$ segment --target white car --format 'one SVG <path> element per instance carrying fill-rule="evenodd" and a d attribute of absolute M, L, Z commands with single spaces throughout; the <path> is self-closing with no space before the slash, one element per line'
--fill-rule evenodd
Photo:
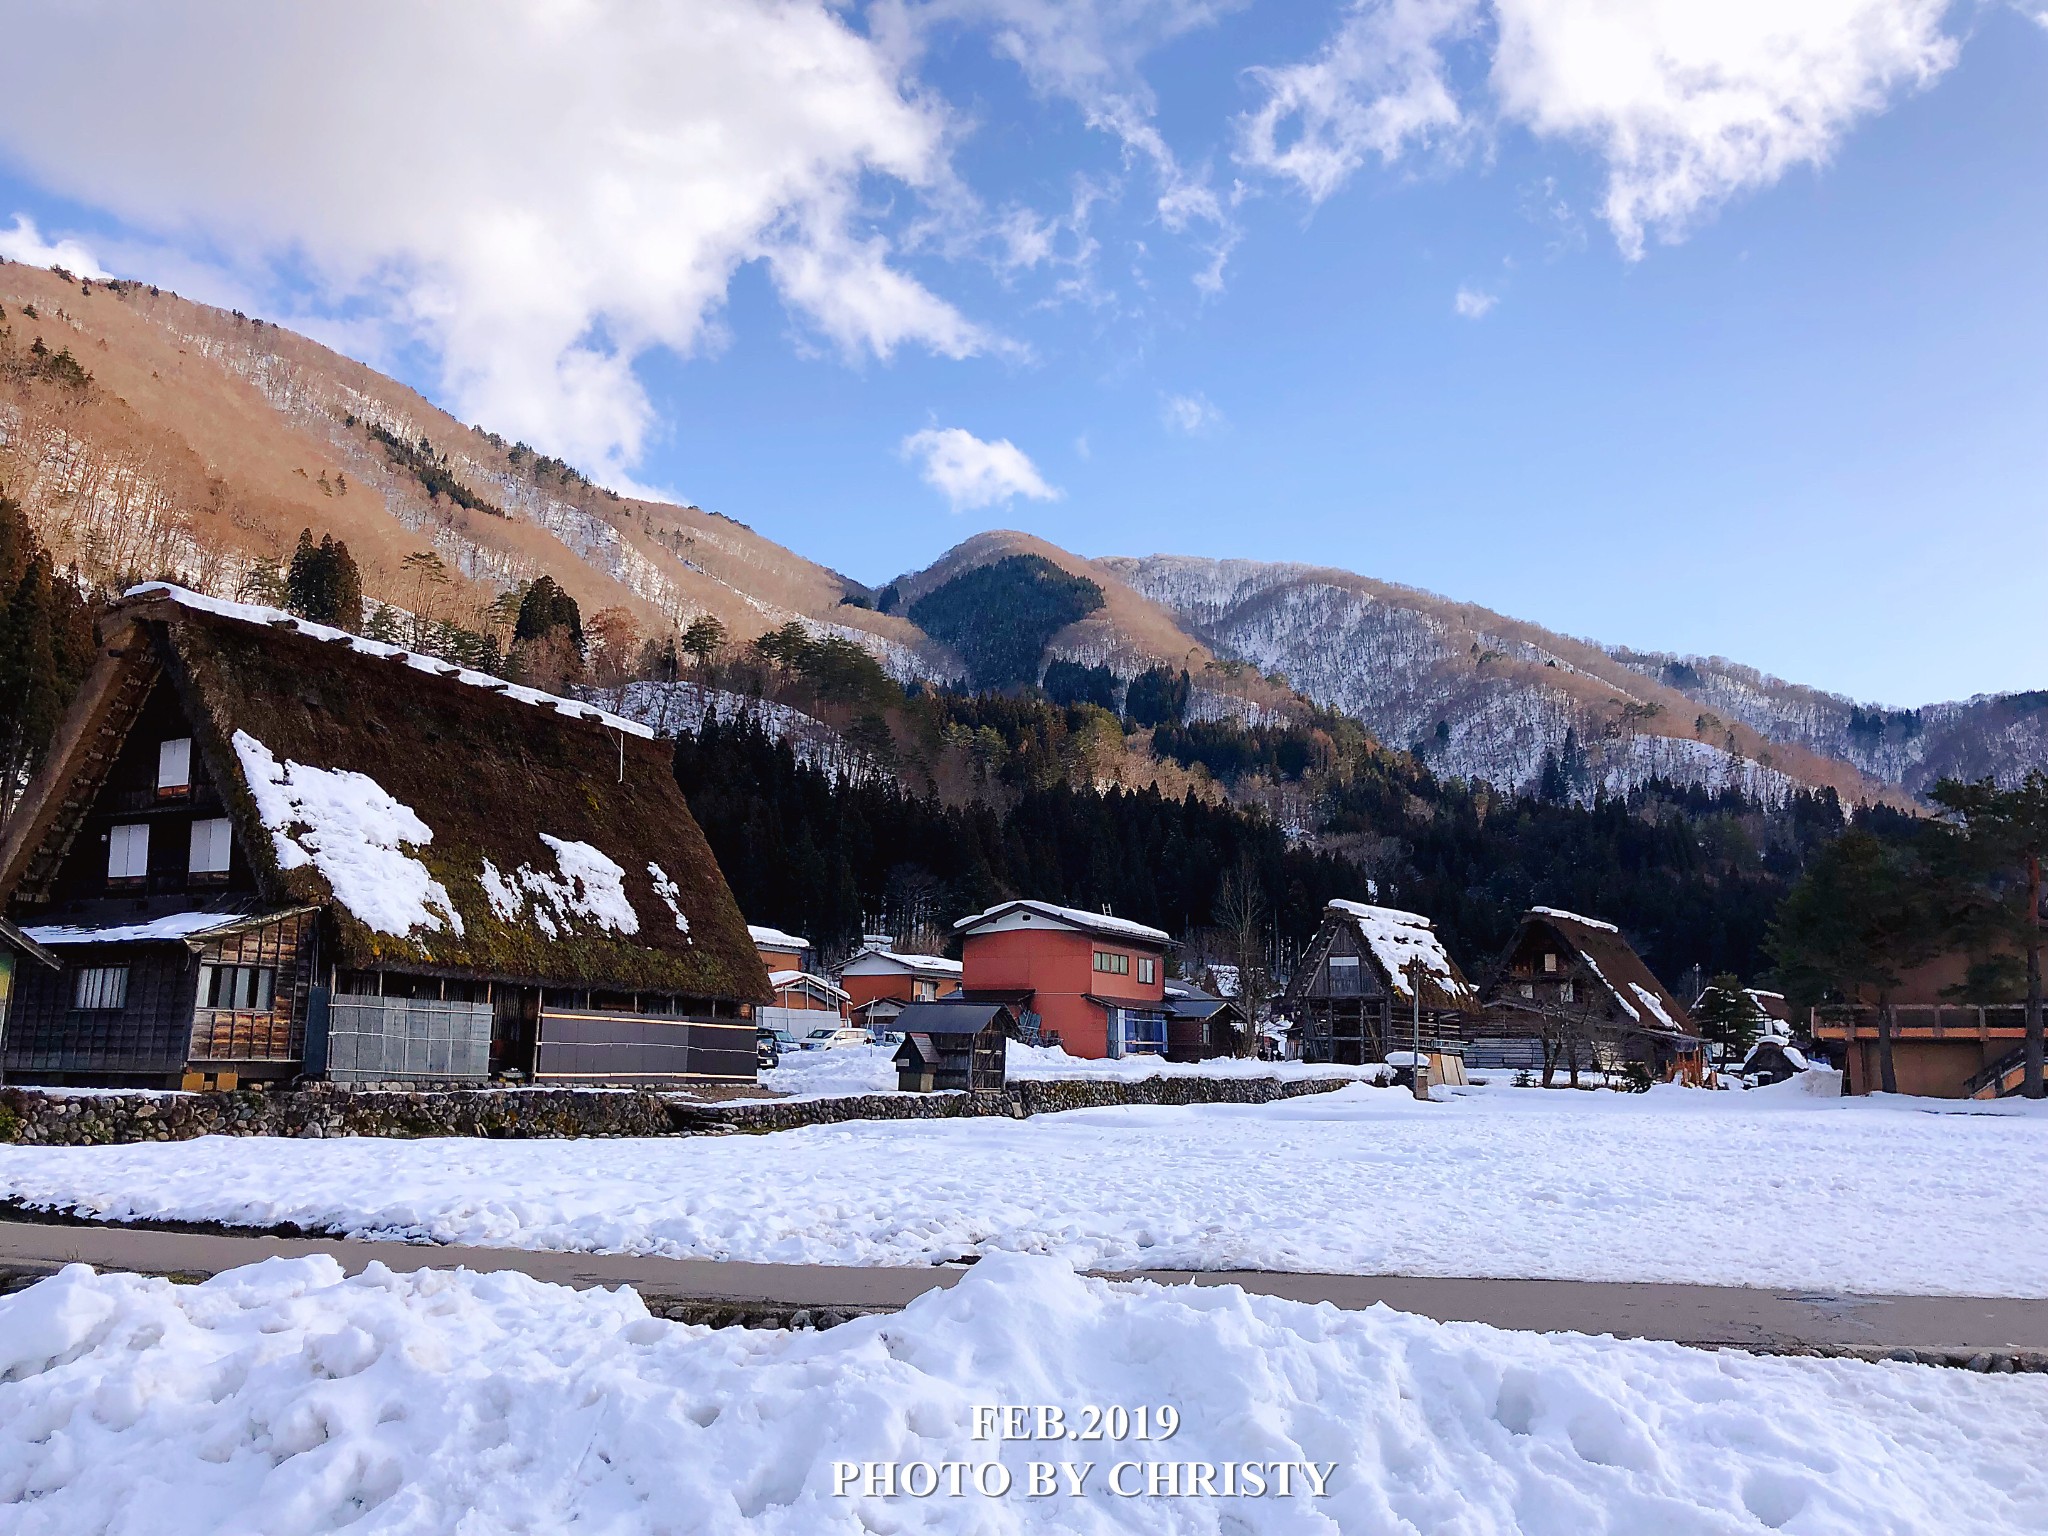
<path fill-rule="evenodd" d="M 803 1044 L 806 1049 L 833 1048 L 851 1046 L 863 1046 L 869 1044 L 869 1035 L 865 1029 L 844 1026 L 835 1028 L 822 1028 L 811 1031 L 805 1038 Z"/>

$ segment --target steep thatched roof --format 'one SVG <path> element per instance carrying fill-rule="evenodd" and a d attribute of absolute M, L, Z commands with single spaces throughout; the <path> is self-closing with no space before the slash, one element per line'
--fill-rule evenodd
<path fill-rule="evenodd" d="M 669 753 L 628 721 L 280 615 L 154 586 L 138 590 L 103 621 L 104 656 L 32 797 L 41 796 L 3 852 L 9 889 L 35 863 L 23 837 L 68 839 L 61 822 L 94 775 L 91 724 L 141 671 L 160 669 L 176 689 L 266 900 L 323 903 L 334 916 L 341 965 L 460 972 L 542 984 L 767 1000 L 766 972 L 714 857 L 673 779 Z"/>
<path fill-rule="evenodd" d="M 1686 1009 L 1653 974 L 1614 924 L 1549 907 L 1536 907 L 1525 913 L 1503 957 L 1513 956 L 1533 927 L 1541 927 L 1557 937 L 1562 948 L 1575 953 L 1618 1005 L 1623 1018 L 1647 1030 L 1692 1033 L 1693 1025 Z"/>

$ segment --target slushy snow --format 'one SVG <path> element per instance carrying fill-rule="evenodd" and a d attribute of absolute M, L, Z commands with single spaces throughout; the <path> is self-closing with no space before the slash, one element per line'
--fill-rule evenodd
<path fill-rule="evenodd" d="M 700 1329 L 651 1318 L 632 1291 L 571 1291 L 514 1274 L 343 1272 L 330 1257 L 267 1261 L 192 1287 L 74 1267 L 0 1303 L 0 1509 L 19 1536 L 211 1536 L 214 1532 L 533 1533 L 586 1530 L 617 1536 L 802 1536 L 838 1532 L 1517 1532 L 1529 1536 L 1641 1536 L 1647 1532 L 2014 1533 L 2048 1530 L 2048 1379 L 1840 1361 L 1765 1358 L 1573 1335 L 1544 1336 L 1248 1296 L 1237 1289 L 1085 1281 L 1057 1261 L 996 1258 L 895 1316 L 862 1318 L 822 1333 Z M 1175 1407 L 1181 1426 L 1171 1440 L 1034 1443 L 974 1439 L 977 1406 L 1054 1405 L 1077 1425 L 1082 1406 Z M 1115 1465 L 1315 1464 L 1326 1495 L 1297 1470 L 1287 1492 L 1254 1497 L 1116 1496 L 1147 1481 Z M 842 1464 L 967 1464 L 960 1494 L 870 1496 Z M 1092 1463 L 1081 1496 L 1029 1496 L 1031 1461 Z M 977 1494 L 977 1468 L 1000 1462 L 1010 1491 Z"/>
<path fill-rule="evenodd" d="M 799 1263 L 909 1266 L 1006 1251 L 1050 1254 L 1086 1269 L 1225 1269 L 1687 1282 L 1844 1292 L 2048 1296 L 2048 1215 L 2023 1195 L 2048 1180 L 2048 1118 L 2019 1099 L 1990 1104 L 1815 1098 L 1793 1083 L 1735 1094 L 1660 1088 L 1643 1095 L 1483 1088 L 1426 1104 L 1401 1091 L 1359 1086 L 1262 1105 L 1129 1106 L 1008 1119 L 867 1120 L 759 1136 L 528 1141 L 220 1138 L 101 1147 L 0 1146 L 0 1196 L 100 1217 L 180 1218 L 512 1247 Z"/>

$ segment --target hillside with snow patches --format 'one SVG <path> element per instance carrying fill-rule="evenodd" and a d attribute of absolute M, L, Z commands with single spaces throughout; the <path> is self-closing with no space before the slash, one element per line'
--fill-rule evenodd
<path fill-rule="evenodd" d="M 1773 741 L 1794 744 L 1850 764 L 1877 779 L 1920 794 L 1944 776 L 1972 780 L 1990 776 L 2006 783 L 2048 763 L 2048 690 L 1975 697 L 1905 709 L 1864 706 L 1844 696 L 1786 682 L 1724 658 L 1685 657 L 1616 647 L 1611 652 L 1623 665 L 1674 688 L 1725 718 L 1741 721 Z"/>
<path fill-rule="evenodd" d="M 1830 785 L 1851 798 L 1872 798 L 1881 787 L 1855 769 L 1797 744 L 1772 741 L 1741 719 L 1717 720 L 1659 678 L 1629 669 L 1600 649 L 1482 609 L 1342 571 L 1290 564 L 1155 555 L 1095 562 L 1168 611 L 1219 655 L 1285 676 L 1295 689 L 1322 705 L 1354 714 L 1390 745 L 1412 748 L 1441 775 L 1483 779 L 1509 789 L 1538 784 L 1548 758 L 1566 770 L 1575 796 L 1626 791 L 1655 776 L 1777 800 L 1799 784 Z"/>
<path fill-rule="evenodd" d="M 1017 531 L 980 532 L 899 582 L 898 612 L 874 611 L 875 593 L 724 516 L 697 508 L 615 495 L 560 463 L 449 416 L 413 390 L 292 331 L 134 283 L 96 284 L 16 263 L 0 263 L 0 351 L 19 359 L 35 340 L 71 352 L 93 375 L 89 389 L 73 390 L 24 368 L 0 368 L 0 476 L 59 560 L 105 588 L 162 575 L 219 598 L 243 597 L 262 562 L 286 559 L 302 527 L 348 541 L 370 596 L 396 613 L 481 627 L 490 602 L 522 581 L 549 574 L 589 613 L 623 608 L 651 635 L 711 614 L 740 642 L 790 623 L 860 643 L 899 681 L 955 682 L 963 663 L 901 612 L 917 596 L 983 563 L 1027 552 L 1101 585 L 1104 606 L 1054 637 L 1044 653 L 1132 675 L 1156 663 L 1191 671 L 1190 717 L 1260 723 L 1300 712 L 1300 698 L 1353 714 L 1390 746 L 1415 750 L 1437 773 L 1528 789 L 1557 762 L 1575 799 L 1629 789 L 1654 776 L 1777 799 L 1797 785 L 1832 786 L 1849 799 L 1906 799 L 1944 774 L 2013 776 L 2048 761 L 2048 693 L 1979 698 L 1907 711 L 1872 710 L 1723 661 L 1602 648 L 1482 609 L 1344 571 L 1256 561 L 1155 556 L 1089 560 Z M 791 726 L 805 751 L 847 768 L 828 732 Z M 703 700 L 648 696 L 635 702 L 662 717 L 700 714 Z M 423 584 L 413 565 L 425 550 L 441 557 L 451 583 Z"/>

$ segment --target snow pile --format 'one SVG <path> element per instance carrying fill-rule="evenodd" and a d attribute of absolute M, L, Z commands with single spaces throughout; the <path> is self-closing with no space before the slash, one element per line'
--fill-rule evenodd
<path fill-rule="evenodd" d="M 690 932 L 690 923 L 679 904 L 680 888 L 658 863 L 650 861 L 646 866 L 658 897 L 671 912 L 678 930 L 687 937 Z"/>
<path fill-rule="evenodd" d="M 401 659 L 409 668 L 491 691 L 515 701 L 605 726 L 609 729 L 650 739 L 655 734 L 646 725 L 579 702 L 531 689 L 427 655 L 298 618 L 281 610 L 204 596 L 170 583 L 150 582 L 126 589 L 123 597 L 162 597 L 201 612 L 259 626 L 289 629 L 307 637 L 330 643 L 345 643 L 356 653 L 384 659 Z"/>
<path fill-rule="evenodd" d="M 2012 1194 L 2048 1182 L 2048 1112 L 2015 1099 L 1993 1105 L 1817 1098 L 1792 1085 L 1737 1094 L 1659 1088 L 1642 1095 L 1486 1088 L 1420 1103 L 1404 1092 L 1358 1087 L 1266 1104 L 1107 1108 L 1012 1119 L 866 1120 L 760 1136 L 562 1141 L 211 1138 L 83 1149 L 0 1145 L 0 1198 L 104 1218 L 171 1218 L 516 1247 L 797 1263 L 922 1265 L 975 1253 L 1040 1252 L 1095 1269 L 1175 1268 L 1688 1282 L 1849 1292 L 2048 1296 L 2048 1219 Z M 866 1056 L 855 1047 L 793 1058 Z"/>
<path fill-rule="evenodd" d="M 525 863 L 507 876 L 488 859 L 484 859 L 481 880 L 487 901 L 497 915 L 508 922 L 518 920 L 531 904 L 531 919 L 551 940 L 574 930 L 580 917 L 602 929 L 628 935 L 639 932 L 639 917 L 624 893 L 624 868 L 590 844 L 541 834 L 539 838 L 555 852 L 559 873 L 540 871 Z M 668 902 L 683 932 L 687 932 L 687 923 L 672 899 Z"/>
<path fill-rule="evenodd" d="M 279 867 L 287 871 L 311 865 L 325 878 L 337 901 L 363 924 L 376 931 L 404 937 L 422 929 L 463 934 L 463 923 L 446 888 L 405 847 L 429 845 L 434 834 L 411 808 L 396 800 L 373 777 L 353 771 L 320 769 L 288 760 L 281 764 L 267 746 L 239 729 L 232 742 L 262 821 L 271 834 Z"/>
<path fill-rule="evenodd" d="M 585 1530 L 777 1536 L 837 1532 L 1475 1531 L 1571 1536 L 1686 1530 L 2029 1532 L 2048 1528 L 2047 1380 L 1913 1367 L 1707 1353 L 1667 1344 L 1520 1334 L 1387 1312 L 1344 1313 L 1218 1288 L 1107 1285 L 1045 1260 L 998 1258 L 896 1316 L 863 1318 L 823 1333 L 699 1329 L 651 1318 L 632 1291 L 575 1291 L 508 1274 L 368 1271 L 351 1279 L 326 1257 L 267 1261 L 192 1287 L 74 1267 L 0 1303 L 0 1356 L 14 1377 L 0 1397 L 0 1494 L 24 1536 L 92 1530 L 194 1536 L 229 1530 L 501 1533 Z M 1034 1442 L 975 1437 L 978 1407 L 1048 1404 L 1078 1430 L 1084 1405 L 1176 1409 L 1172 1439 Z M 866 1492 L 865 1464 L 933 1467 L 936 1493 Z M 1031 1495 L 1031 1463 L 1073 1466 L 1083 1492 Z M 1181 1494 L 1205 1470 L 1214 1490 L 1230 1465 L 1233 1496 Z M 1152 1496 L 1150 1463 L 1174 1464 Z"/>
<path fill-rule="evenodd" d="M 1445 995 L 1477 1001 L 1473 989 L 1457 978 L 1449 958 L 1427 917 L 1403 910 L 1333 898 L 1327 909 L 1345 914 L 1356 923 L 1394 991 L 1401 997 L 1413 996 L 1407 968 L 1418 961 Z"/>

